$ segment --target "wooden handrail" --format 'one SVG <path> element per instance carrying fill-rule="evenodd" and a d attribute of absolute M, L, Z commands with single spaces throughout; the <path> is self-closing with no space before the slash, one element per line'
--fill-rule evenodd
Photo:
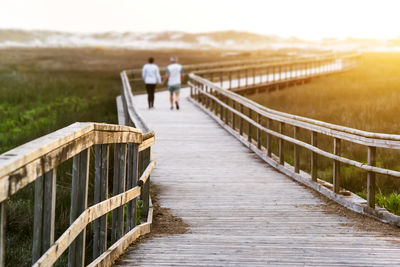
<path fill-rule="evenodd" d="M 279 62 L 284 58 L 288 58 L 286 57 L 265 57 L 267 58 L 260 59 L 244 60 L 226 61 L 210 63 L 191 64 L 187 64 L 183 65 L 184 68 L 186 72 L 194 71 L 199 70 L 210 69 L 223 68 L 231 66 L 247 65 L 252 64 L 259 64 L 269 62 Z M 134 69 L 130 69 L 123 71 L 128 75 L 134 76 L 129 80 L 132 81 L 142 80 L 141 74 L 142 70 L 141 68 L 138 68 Z M 165 67 L 161 67 L 160 70 L 161 72 L 165 71 Z"/>
<path fill-rule="evenodd" d="M 1 231 L 0 248 L 2 257 L 0 266 L 4 266 L 5 234 L 5 209 L 8 198 L 29 184 L 35 182 L 35 193 L 33 247 L 32 257 L 34 266 L 52 266 L 65 250 L 69 247 L 69 266 L 83 266 L 85 257 L 85 244 L 86 226 L 92 222 L 96 225 L 94 229 L 94 259 L 101 258 L 105 266 L 109 265 L 116 259 L 109 256 L 110 252 L 107 248 L 107 213 L 112 212 L 113 226 L 111 233 L 113 241 L 116 245 L 120 240 L 132 239 L 132 233 L 139 230 L 145 234 L 150 230 L 147 224 L 136 226 L 136 200 L 140 195 L 144 202 L 143 194 L 144 188 L 136 185 L 140 181 L 147 181 L 155 165 L 155 161 L 146 160 L 147 152 L 155 142 L 154 131 L 142 135 L 142 130 L 127 126 L 96 123 L 75 123 L 69 126 L 25 144 L 0 155 L 0 190 L 1 214 L 0 227 Z M 70 221 L 70 226 L 55 243 L 54 241 L 56 192 L 56 167 L 73 157 Z M 93 147 L 95 151 L 94 173 L 94 205 L 87 208 L 90 157 L 88 152 Z M 114 145 L 114 171 L 113 180 L 114 186 L 113 197 L 108 198 L 109 146 Z M 127 204 L 126 215 L 124 217 L 124 208 Z"/>
<path fill-rule="evenodd" d="M 207 71 L 203 71 L 189 74 L 189 85 L 191 89 L 191 98 L 198 103 L 221 123 L 230 128 L 239 136 L 248 135 L 242 141 L 252 147 L 252 143 L 256 143 L 254 148 L 265 152 L 265 157 L 275 157 L 271 152 L 271 137 L 277 138 L 279 142 L 279 162 L 275 166 L 279 169 L 285 169 L 285 173 L 293 173 L 294 177 L 300 171 L 297 147 L 301 147 L 311 152 L 311 172 L 310 176 L 313 181 L 317 181 L 317 155 L 333 160 L 334 165 L 333 172 L 333 193 L 340 193 L 340 172 L 339 163 L 354 167 L 367 172 L 368 185 L 367 196 L 368 207 L 375 209 L 375 173 L 396 177 L 400 177 L 400 171 L 393 170 L 376 166 L 375 157 L 377 148 L 400 149 L 400 135 L 376 133 L 350 128 L 273 110 L 256 103 L 230 90 L 226 90 L 219 85 L 205 78 Z M 340 154 L 340 145 L 342 140 L 368 147 L 368 163 L 357 161 Z M 306 62 L 304 71 L 305 75 L 300 77 L 291 77 L 295 80 L 312 77 L 312 73 L 309 69 L 322 65 L 317 62 L 328 60 L 324 58 L 316 59 L 302 59 L 296 62 Z M 294 144 L 294 164 L 293 169 L 287 169 L 288 162 L 284 162 L 283 142 Z M 317 147 L 317 134 L 328 136 L 334 139 L 333 153 Z M 299 129 L 305 130 L 311 133 L 311 144 L 297 139 Z M 330 57 L 335 60 L 355 60 L 361 55 L 357 54 Z M 293 127 L 294 131 L 294 137 L 283 134 L 282 130 L 285 125 Z M 231 80 L 230 71 L 245 71 L 246 67 L 217 70 L 228 72 Z M 264 133 L 267 137 L 267 147 L 261 146 L 261 137 Z M 275 130 L 270 127 L 272 122 L 279 123 L 279 130 Z M 243 113 L 243 107 L 250 113 L 257 116 L 250 116 Z M 274 64 L 265 64 L 258 67 L 273 67 Z M 288 81 L 279 77 L 276 83 Z M 243 129 L 243 124 L 247 124 L 247 134 Z M 267 125 L 260 121 L 267 120 Z M 282 64 L 290 65 L 292 63 L 286 62 Z M 235 121 L 239 120 L 239 127 Z M 252 132 L 253 127 L 257 132 Z M 377 211 L 371 211 L 374 215 Z"/>

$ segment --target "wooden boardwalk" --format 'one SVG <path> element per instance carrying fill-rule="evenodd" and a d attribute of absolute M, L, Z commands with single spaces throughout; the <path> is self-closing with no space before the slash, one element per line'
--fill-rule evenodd
<path fill-rule="evenodd" d="M 164 92 L 156 94 L 154 110 L 147 110 L 146 95 L 136 96 L 135 101 L 138 110 L 156 133 L 156 144 L 152 147 L 153 154 L 158 164 L 152 175 L 152 182 L 162 185 L 163 190 L 159 198 L 161 207 L 170 208 L 173 213 L 190 225 L 188 234 L 154 237 L 139 244 L 135 250 L 128 251 L 119 261 L 118 266 L 277 266 L 400 266 L 400 238 L 393 236 L 385 235 L 378 229 L 371 231 L 371 227 L 360 227 L 360 221 L 327 211 L 326 202 L 311 191 L 271 168 L 205 114 L 184 98 L 188 95 L 188 90 L 183 90 L 180 110 L 169 110 L 168 94 Z"/>

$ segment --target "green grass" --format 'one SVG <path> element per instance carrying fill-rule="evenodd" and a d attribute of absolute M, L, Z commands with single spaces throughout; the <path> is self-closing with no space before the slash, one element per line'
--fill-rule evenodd
<path fill-rule="evenodd" d="M 236 57 L 227 57 L 223 56 L 224 51 L 158 50 L 160 51 L 92 48 L 74 49 L 24 49 L 0 49 L 0 154 L 17 146 L 78 121 L 117 123 L 117 116 L 115 102 L 115 96 L 120 95 L 121 83 L 119 74 L 122 69 L 139 68 L 146 62 L 148 57 L 153 56 L 160 67 L 168 64 L 171 55 L 178 56 L 181 64 L 187 64 L 256 58 L 273 54 L 269 51 L 241 52 Z M 31 266 L 31 255 L 33 220 L 33 183 L 10 198 L 8 202 L 7 225 L 6 266 Z M 69 214 L 71 183 L 71 160 L 57 167 L 56 218 L 56 239 L 69 227 Z M 91 259 L 91 225 L 87 229 L 87 264 Z M 93 198 L 93 172 L 91 168 L 89 187 L 89 206 Z M 55 266 L 66 266 L 66 252 L 64 254 Z M 138 86 L 134 93 L 142 91 L 144 87 Z M 113 177 L 111 168 L 109 177 Z M 110 193 L 113 186 L 110 184 Z M 110 152 L 112 158 L 112 148 Z M 93 150 L 91 154 L 93 160 Z"/>

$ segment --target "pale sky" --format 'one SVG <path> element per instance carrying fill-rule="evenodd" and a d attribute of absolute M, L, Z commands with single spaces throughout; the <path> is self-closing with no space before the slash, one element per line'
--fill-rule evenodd
<path fill-rule="evenodd" d="M 50 30 L 87 33 L 112 31 L 151 32 L 169 31 L 204 32 L 226 30 L 240 30 L 269 35 L 273 34 L 285 37 L 295 36 L 300 38 L 316 40 L 326 37 L 344 38 L 348 37 L 369 38 L 400 38 L 400 0 L 246 0 L 95 0 L 0 0 L 0 29 L 19 29 Z"/>

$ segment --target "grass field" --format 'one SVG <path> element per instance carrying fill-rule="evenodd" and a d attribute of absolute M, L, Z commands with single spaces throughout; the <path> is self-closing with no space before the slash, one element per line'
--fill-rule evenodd
<path fill-rule="evenodd" d="M 373 132 L 400 134 L 399 104 L 400 100 L 400 53 L 369 53 L 363 54 L 361 62 L 355 69 L 342 73 L 313 79 L 310 83 L 287 88 L 279 91 L 250 96 L 249 98 L 261 104 L 270 108 L 327 122 Z M 400 185 L 399 179 L 378 175 L 377 180 L 378 194 L 377 199 L 380 204 L 386 206 L 394 212 L 400 212 L 395 204 L 389 204 L 399 199 Z M 341 169 L 344 187 L 365 197 L 366 187 L 366 173 L 342 165 Z M 400 155 L 399 151 L 377 149 L 377 165 L 383 167 L 400 171 Z M 367 159 L 367 150 L 361 146 L 343 142 L 343 154 L 365 163 Z M 321 157 L 318 173 L 319 177 L 332 182 L 332 162 Z M 333 146 L 331 138 L 321 138 L 318 142 L 320 147 L 332 152 Z M 308 164 L 305 159 L 302 168 L 308 170 Z M 291 151 L 289 151 L 287 161 L 292 162 Z M 309 158 L 308 154 L 303 152 L 302 157 Z M 288 146 L 288 151 L 292 147 Z"/>
<path fill-rule="evenodd" d="M 153 56 L 160 67 L 167 65 L 171 55 L 177 56 L 182 64 L 188 64 L 232 60 L 258 58 L 272 53 L 267 51 L 245 52 L 240 52 L 234 57 L 223 55 L 225 51 L 162 50 L 157 51 L 92 48 L 79 49 L 0 49 L 0 154 L 17 146 L 78 121 L 117 123 L 117 116 L 115 102 L 115 97 L 120 94 L 121 82 L 119 74 L 121 70 L 140 67 L 146 62 L 148 57 Z M 34 192 L 32 184 L 19 192 L 8 201 L 7 228 L 7 245 L 6 258 L 7 266 L 31 266 L 31 256 L 33 217 L 33 196 Z M 56 238 L 69 226 L 69 220 L 71 161 L 61 165 L 57 170 Z M 56 264 L 63 267 L 66 263 L 65 256 Z M 87 257 L 90 261 L 90 249 Z M 90 238 L 86 244 L 91 245 Z M 90 236 L 90 226 L 87 234 Z"/>

